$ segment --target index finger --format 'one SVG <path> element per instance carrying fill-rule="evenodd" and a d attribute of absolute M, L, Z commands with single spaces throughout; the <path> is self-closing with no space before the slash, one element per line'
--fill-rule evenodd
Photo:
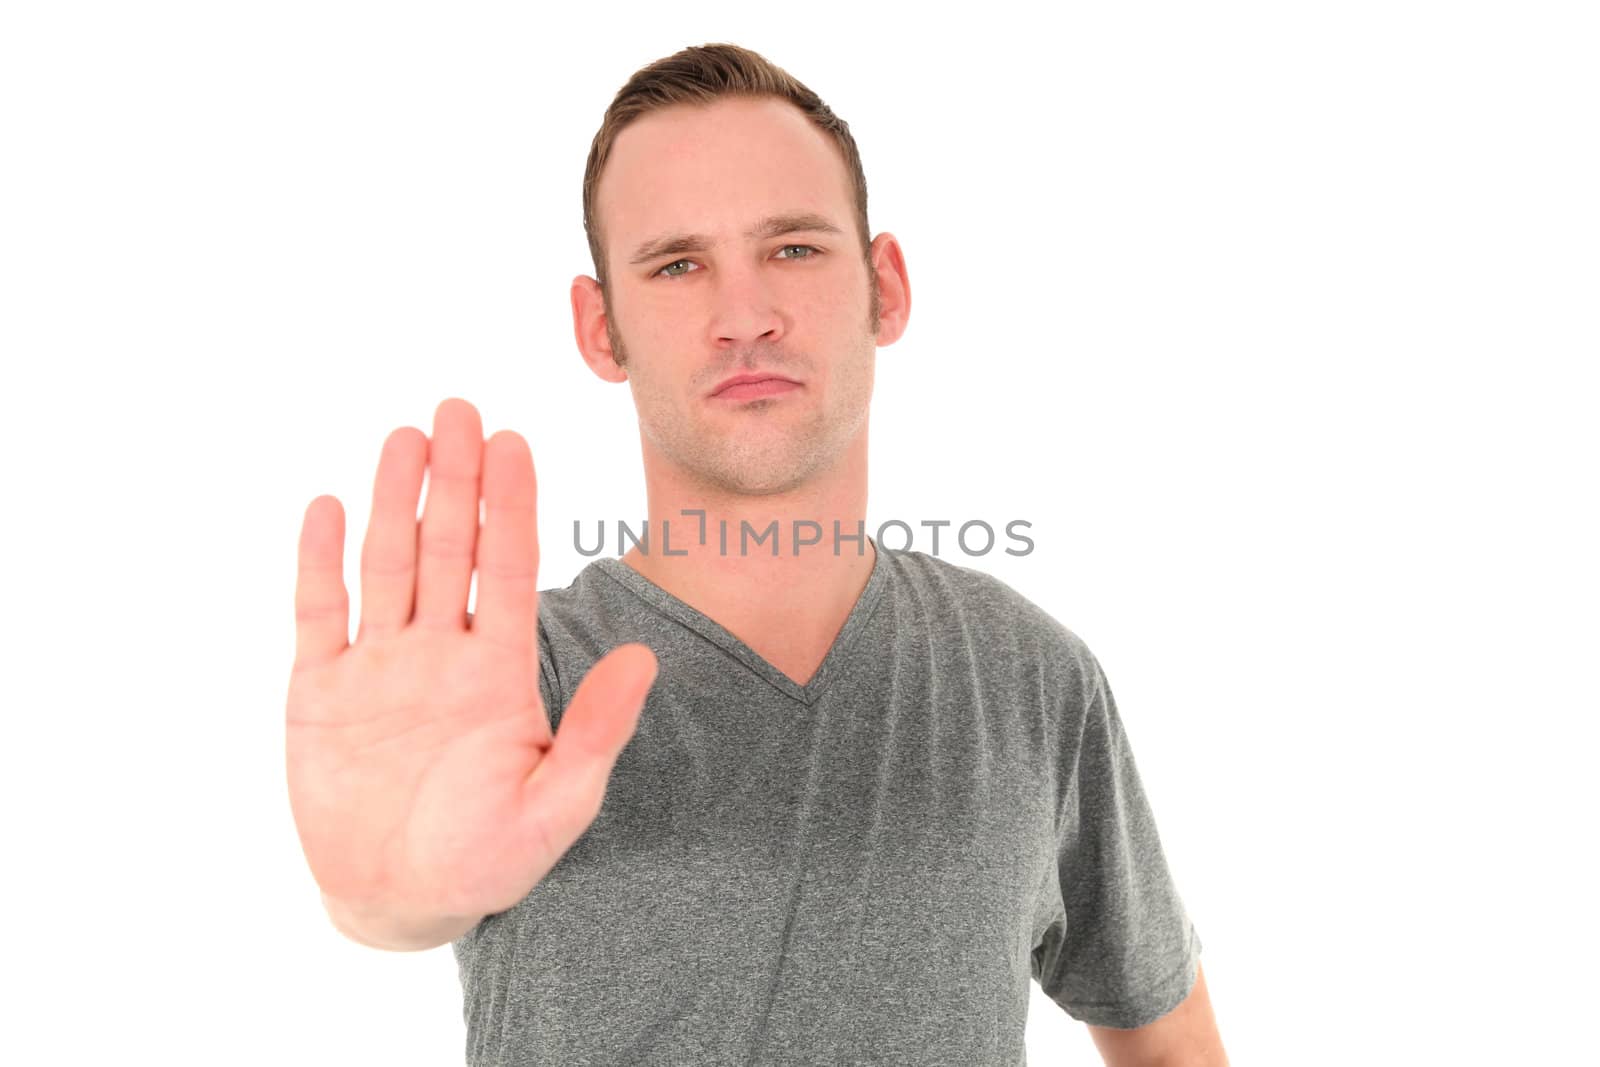
<path fill-rule="evenodd" d="M 477 546 L 478 591 L 471 629 L 506 647 L 525 649 L 537 659 L 537 573 L 539 554 L 537 531 L 536 480 L 530 449 L 525 440 L 514 431 L 500 430 L 484 444 L 482 486 L 485 515 Z"/>

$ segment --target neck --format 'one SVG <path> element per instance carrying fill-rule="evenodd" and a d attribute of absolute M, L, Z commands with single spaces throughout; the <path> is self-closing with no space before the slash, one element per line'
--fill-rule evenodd
<path fill-rule="evenodd" d="M 648 552 L 635 545 L 623 557 L 624 562 L 657 585 L 713 619 L 803 684 L 825 655 L 869 579 L 878 551 L 866 532 L 867 438 L 864 431 L 841 455 L 835 466 L 788 492 L 757 496 L 711 490 L 645 446 L 648 507 Z"/>

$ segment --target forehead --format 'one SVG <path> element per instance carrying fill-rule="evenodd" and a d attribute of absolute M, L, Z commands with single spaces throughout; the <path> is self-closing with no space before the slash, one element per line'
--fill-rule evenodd
<path fill-rule="evenodd" d="M 617 135 L 596 192 L 596 208 L 612 257 L 659 233 L 677 230 L 701 232 L 732 239 L 761 217 L 780 211 L 809 210 L 828 216 L 843 228 L 853 216 L 853 198 L 842 154 L 831 136 L 814 125 L 796 106 L 777 98 L 734 98 L 707 105 L 676 105 L 635 120 Z"/>

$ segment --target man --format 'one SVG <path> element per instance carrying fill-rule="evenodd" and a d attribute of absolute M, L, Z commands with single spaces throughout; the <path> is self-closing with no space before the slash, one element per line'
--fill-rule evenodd
<path fill-rule="evenodd" d="M 1199 962 L 1200 942 L 1173 886 L 1106 677 L 1084 642 L 999 580 L 919 552 L 888 552 L 866 535 L 867 430 L 875 351 L 904 333 L 911 303 L 904 255 L 890 233 L 868 240 L 865 183 L 849 128 L 803 85 L 744 48 L 692 47 L 636 73 L 614 100 L 591 151 L 583 204 L 597 277 L 575 279 L 571 295 L 579 351 L 599 378 L 629 384 L 638 414 L 650 518 L 641 545 L 590 563 L 567 588 L 536 592 L 534 477 L 526 443 L 504 430 L 484 443 L 476 410 L 454 398 L 439 405 L 432 441 L 405 427 L 384 444 L 363 560 L 362 632 L 348 645 L 340 508 L 332 497 L 312 501 L 302 535 L 296 660 L 289 705 L 289 778 L 296 825 L 334 923 L 356 941 L 401 951 L 452 943 L 461 973 L 470 1064 L 1021 1063 L 1030 980 L 1086 1024 L 1108 1064 L 1224 1064 Z M 433 471 L 420 531 L 414 518 L 425 465 Z M 480 575 L 476 617 L 464 611 L 473 565 Z"/>

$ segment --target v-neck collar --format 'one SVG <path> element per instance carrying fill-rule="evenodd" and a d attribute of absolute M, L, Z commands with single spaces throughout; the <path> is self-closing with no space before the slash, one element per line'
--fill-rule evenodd
<path fill-rule="evenodd" d="M 887 584 L 889 563 L 884 549 L 872 541 L 875 552 L 874 563 L 867 582 L 820 665 L 806 685 L 798 684 L 718 622 L 647 578 L 618 557 L 604 557 L 591 564 L 602 573 L 616 581 L 657 610 L 684 625 L 737 659 L 757 675 L 785 695 L 807 706 L 814 704 L 841 667 L 851 647 L 869 619 Z"/>

